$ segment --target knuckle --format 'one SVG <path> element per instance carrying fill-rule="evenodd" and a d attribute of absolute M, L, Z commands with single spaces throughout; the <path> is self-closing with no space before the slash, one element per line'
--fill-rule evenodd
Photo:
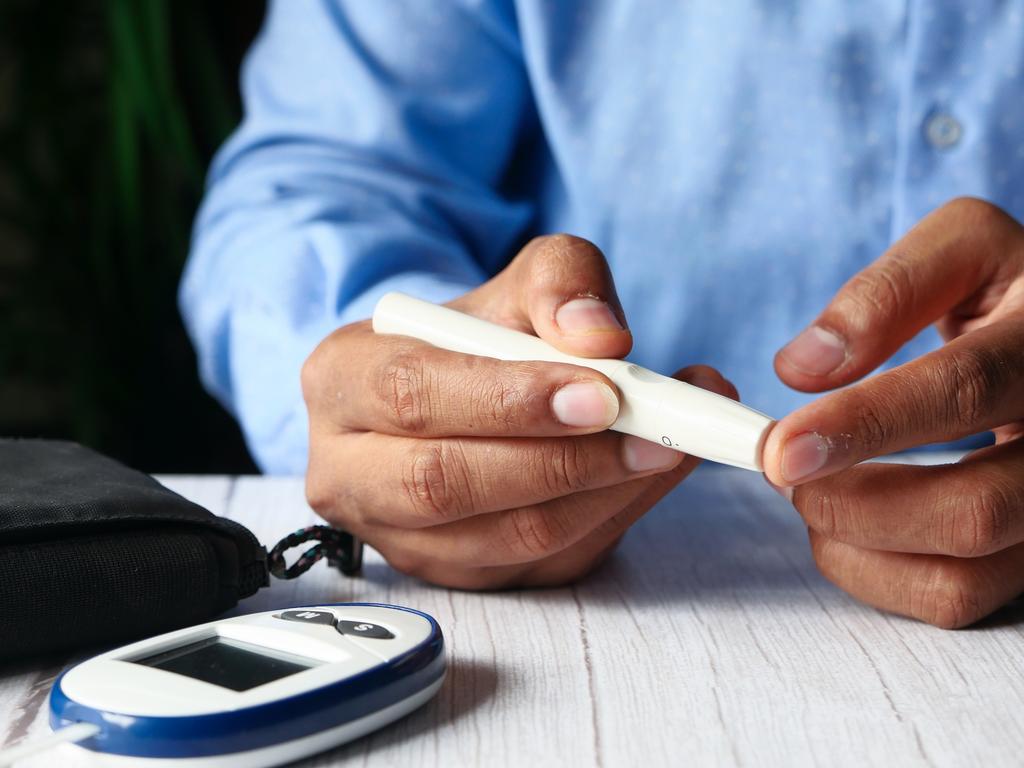
<path fill-rule="evenodd" d="M 316 384 L 319 379 L 319 367 L 318 348 L 306 358 L 302 365 L 300 373 L 300 381 L 301 389 L 305 401 L 309 403 L 314 399 L 314 395 Z"/>
<path fill-rule="evenodd" d="M 543 237 L 535 240 L 533 249 L 534 257 L 531 262 L 531 281 L 541 285 L 553 282 L 561 284 L 568 262 L 596 262 L 604 265 L 604 260 L 598 248 L 590 241 L 568 234 L 560 233 Z"/>
<path fill-rule="evenodd" d="M 361 529 L 370 521 L 367 513 L 368 501 L 364 488 L 353 482 L 343 466 L 339 466 L 333 461 L 327 461 L 320 451 L 311 448 L 304 486 L 305 498 L 309 507 L 321 517 L 332 524 L 348 528 L 352 532 Z"/>
<path fill-rule="evenodd" d="M 539 507 L 532 506 L 513 509 L 507 514 L 506 545 L 514 552 L 523 554 L 530 559 L 539 559 L 562 549 L 567 533 L 555 522 L 555 517 Z"/>
<path fill-rule="evenodd" d="M 421 450 L 407 463 L 402 482 L 403 499 L 414 514 L 423 518 L 428 526 L 459 518 L 466 507 L 471 505 L 471 489 L 464 457 L 455 446 L 447 442 L 433 444 Z"/>
<path fill-rule="evenodd" d="M 486 591 L 499 589 L 507 585 L 508 577 L 503 575 L 499 569 L 477 567 L 452 569 L 447 567 L 436 572 L 431 571 L 421 577 L 428 581 L 439 584 L 452 589 L 468 591 Z"/>
<path fill-rule="evenodd" d="M 383 370 L 377 378 L 377 393 L 389 423 L 400 430 L 411 433 L 421 433 L 429 423 L 430 404 L 427 376 L 423 359 L 420 355 L 410 352 L 404 352 L 394 356 L 384 364 Z"/>
<path fill-rule="evenodd" d="M 321 517 L 328 518 L 334 513 L 335 508 L 339 506 L 338 501 L 339 492 L 348 486 L 334 473 L 325 470 L 324 456 L 313 446 L 310 450 L 307 470 L 304 487 L 307 504 Z"/>
<path fill-rule="evenodd" d="M 587 488 L 592 484 L 591 470 L 592 464 L 586 446 L 582 440 L 571 439 L 545 441 L 550 444 L 542 455 L 542 460 L 538 468 L 539 480 L 542 488 L 552 498 L 564 496 L 578 492 Z"/>
<path fill-rule="evenodd" d="M 430 563 L 422 554 L 405 548 L 383 546 L 374 545 L 391 567 L 400 572 L 418 579 L 429 569 Z"/>
<path fill-rule="evenodd" d="M 852 279 L 848 299 L 855 310 L 847 316 L 864 318 L 865 325 L 872 320 L 885 322 L 900 312 L 901 308 L 913 304 L 915 289 L 915 281 L 907 257 L 900 253 L 893 253 L 872 268 L 863 271 Z"/>
<path fill-rule="evenodd" d="M 325 512 L 332 507 L 334 498 L 333 489 L 324 479 L 324 473 L 315 471 L 312 459 L 305 480 L 305 493 L 307 504 L 316 512 L 323 517 Z"/>
<path fill-rule="evenodd" d="M 580 253 L 590 253 L 597 252 L 596 246 L 588 240 L 567 233 L 557 233 L 542 238 L 539 244 L 539 253 L 545 257 L 558 260 Z"/>
<path fill-rule="evenodd" d="M 852 403 L 851 414 L 851 422 L 860 447 L 865 453 L 873 455 L 882 452 L 890 443 L 894 435 L 894 420 L 890 418 L 886 408 L 884 399 L 880 395 L 869 400 L 859 398 Z"/>
<path fill-rule="evenodd" d="M 332 380 L 331 373 L 333 362 L 350 341 L 352 336 L 367 327 L 367 322 L 363 321 L 338 328 L 324 338 L 304 360 L 300 372 L 300 386 L 306 403 L 312 403 L 322 396 L 327 383 Z"/>
<path fill-rule="evenodd" d="M 326 340 L 318 345 L 303 362 L 300 372 L 300 385 L 304 400 L 308 404 L 312 404 L 318 400 L 326 378 L 325 363 L 326 352 L 324 347 L 330 342 Z"/>
<path fill-rule="evenodd" d="M 978 224 L 1001 222 L 1006 218 L 1006 214 L 998 207 L 980 198 L 969 196 L 959 196 L 951 200 L 942 207 L 943 210 L 962 218 Z"/>
<path fill-rule="evenodd" d="M 979 620 L 984 614 L 982 607 L 978 582 L 962 564 L 938 566 L 932 580 L 919 590 L 916 604 L 911 608 L 914 616 L 935 626 L 946 629 L 954 629 L 967 626 Z"/>
<path fill-rule="evenodd" d="M 306 471 L 305 491 L 307 504 L 318 514 L 327 509 L 334 503 L 334 483 L 329 480 L 330 474 L 323 471 L 315 451 L 309 451 L 309 465 Z"/>
<path fill-rule="evenodd" d="M 616 541 L 626 534 L 627 529 L 637 521 L 641 515 L 648 511 L 653 504 L 648 505 L 635 502 L 616 512 L 592 531 L 593 535 L 604 538 L 612 538 Z"/>
<path fill-rule="evenodd" d="M 947 406 L 946 424 L 955 431 L 971 430 L 983 420 L 991 407 L 994 396 L 1000 390 L 1004 373 L 1004 366 L 990 356 L 978 350 L 963 350 L 958 354 L 949 356 L 935 370 L 934 374 L 937 378 L 939 391 L 945 390 L 944 400 Z"/>
<path fill-rule="evenodd" d="M 557 558 L 539 568 L 528 575 L 525 581 L 527 586 L 540 586 L 548 588 L 555 588 L 571 586 L 595 570 L 610 557 L 615 546 L 610 546 L 600 551 L 586 555 L 583 559 L 571 558 Z"/>
<path fill-rule="evenodd" d="M 938 215 L 956 220 L 952 230 L 956 238 L 950 247 L 959 247 L 970 253 L 973 261 L 979 265 L 992 258 L 1004 261 L 1007 253 L 1017 251 L 1015 244 L 1019 238 L 1021 226 L 1013 216 L 999 206 L 982 199 L 966 196 L 955 198 L 940 209 Z"/>
<path fill-rule="evenodd" d="M 831 563 L 830 559 L 826 557 L 826 547 L 827 537 L 816 532 L 812 528 L 809 532 L 809 542 L 812 556 L 816 565 L 823 575 L 828 576 L 828 567 Z"/>
<path fill-rule="evenodd" d="M 822 491 L 808 493 L 804 490 L 799 491 L 797 509 L 803 518 L 807 526 L 826 539 L 842 540 L 847 532 L 844 523 L 847 516 L 847 502 L 839 495 L 826 489 Z"/>
<path fill-rule="evenodd" d="M 525 420 L 524 415 L 525 398 L 514 380 L 499 377 L 487 380 L 479 386 L 481 391 L 478 396 L 472 399 L 479 411 L 479 418 L 509 434 L 516 434 L 522 432 Z"/>
<path fill-rule="evenodd" d="M 812 557 L 817 568 L 824 577 L 833 583 L 843 588 L 836 566 L 836 559 L 833 554 L 835 545 L 832 540 L 812 529 L 808 530 L 808 535 Z"/>
<path fill-rule="evenodd" d="M 1013 509 L 1011 500 L 1005 490 L 996 484 L 986 484 L 960 496 L 960 503 L 952 506 L 952 519 L 950 539 L 947 546 L 948 554 L 964 558 L 975 558 L 998 551 L 1003 548 L 1008 540 Z"/>

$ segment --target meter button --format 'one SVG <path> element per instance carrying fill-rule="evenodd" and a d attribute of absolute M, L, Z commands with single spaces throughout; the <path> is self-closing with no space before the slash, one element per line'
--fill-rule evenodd
<path fill-rule="evenodd" d="M 311 624 L 317 624 L 333 626 L 335 622 L 335 617 L 333 613 L 323 611 L 303 610 L 294 610 L 281 613 L 278 618 L 289 621 Z"/>
<path fill-rule="evenodd" d="M 357 637 L 364 637 L 374 639 L 394 639 L 394 634 L 382 626 L 373 623 L 343 620 L 338 622 L 336 629 L 342 634 Z"/>

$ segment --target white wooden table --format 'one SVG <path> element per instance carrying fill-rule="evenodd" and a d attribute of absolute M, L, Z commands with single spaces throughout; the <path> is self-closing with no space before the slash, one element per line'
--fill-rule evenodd
<path fill-rule="evenodd" d="M 348 580 L 320 564 L 298 581 L 278 583 L 238 607 L 246 612 L 306 603 L 358 600 L 406 604 L 434 614 L 445 632 L 450 667 L 447 681 L 435 701 L 391 727 L 312 761 L 308 765 L 482 766 L 761 765 L 1010 766 L 1024 763 L 1024 609 L 1012 607 L 979 628 L 951 633 L 876 612 L 852 601 L 816 573 L 799 517 L 756 474 L 706 465 L 639 523 L 607 566 L 573 588 L 481 594 L 436 589 L 395 573 L 370 551 L 362 578 Z M 167 477 L 167 485 L 216 512 L 246 523 L 267 544 L 312 519 L 299 479 Z M 0 668 L 0 744 L 46 732 L 46 697 L 57 667 Z M 80 765 L 61 751 L 23 763 L 27 766 Z"/>

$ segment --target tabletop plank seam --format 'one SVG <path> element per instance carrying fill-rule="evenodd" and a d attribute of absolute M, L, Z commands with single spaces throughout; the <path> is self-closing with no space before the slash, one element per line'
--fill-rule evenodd
<path fill-rule="evenodd" d="M 712 625 L 706 621 L 701 610 L 694 604 L 692 613 L 706 633 L 706 637 L 702 636 L 701 641 L 707 657 L 712 679 L 711 692 L 715 707 L 716 717 L 724 732 L 729 732 L 720 692 L 721 680 L 716 658 L 720 651 Z M 740 767 L 745 765 L 733 738 L 728 738 L 727 743 L 733 765 Z M 708 646 L 709 640 L 713 648 Z"/>
<path fill-rule="evenodd" d="M 878 680 L 882 690 L 882 694 L 897 722 L 906 725 L 908 722 L 898 708 L 892 696 L 891 690 L 874 659 L 856 634 L 846 625 L 838 621 L 826 604 L 822 601 L 801 570 L 797 568 L 797 574 L 804 586 L 820 606 L 824 614 L 832 624 L 847 634 L 851 639 L 865 659 Z M 926 765 L 934 765 L 926 750 L 918 727 L 915 722 L 909 721 L 911 730 L 918 753 Z"/>
<path fill-rule="evenodd" d="M 577 610 L 584 665 L 586 670 L 588 695 L 590 702 L 591 718 L 593 737 L 593 746 L 595 758 L 594 762 L 597 768 L 602 768 L 603 763 L 595 682 L 586 620 L 577 588 L 574 584 L 570 589 Z"/>
<path fill-rule="evenodd" d="M 882 613 L 881 616 L 892 631 L 894 635 L 901 645 L 923 672 L 927 673 L 929 669 L 928 665 L 923 661 L 906 641 L 900 629 L 889 614 Z M 955 664 L 951 667 L 958 676 L 965 687 L 970 686 L 969 682 L 960 669 Z"/>
<path fill-rule="evenodd" d="M 843 628 L 863 655 L 879 681 L 884 697 L 898 722 L 906 725 L 907 721 L 895 703 L 890 686 L 873 658 L 856 634 L 844 625 Z M 919 754 L 927 765 L 934 764 L 926 752 L 917 723 L 909 722 Z M 826 609 L 827 614 L 831 620 L 836 622 L 831 612 Z"/>

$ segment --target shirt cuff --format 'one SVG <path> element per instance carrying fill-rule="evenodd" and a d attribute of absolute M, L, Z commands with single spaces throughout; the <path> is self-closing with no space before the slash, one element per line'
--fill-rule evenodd
<path fill-rule="evenodd" d="M 477 287 L 467 282 L 426 272 L 404 272 L 375 284 L 347 305 L 339 317 L 339 326 L 344 325 L 371 317 L 376 304 L 384 294 L 395 291 L 407 294 L 416 298 L 437 304 L 449 301 Z"/>

